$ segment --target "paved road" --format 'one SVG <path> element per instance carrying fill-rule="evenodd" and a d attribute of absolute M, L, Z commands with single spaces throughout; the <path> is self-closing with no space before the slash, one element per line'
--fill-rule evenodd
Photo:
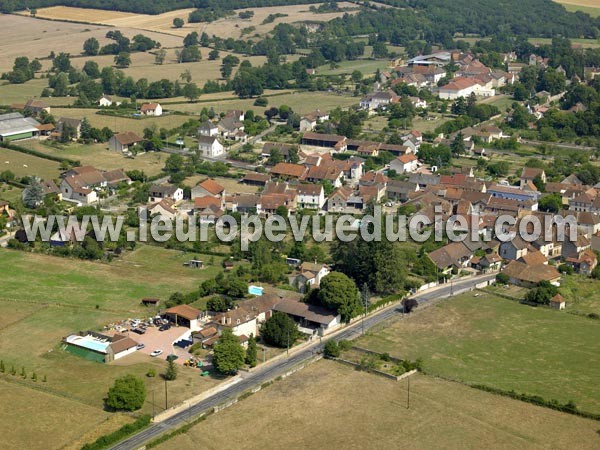
<path fill-rule="evenodd" d="M 154 424 L 111 448 L 117 450 L 134 450 L 163 433 L 178 427 L 230 399 L 234 399 L 242 393 L 250 389 L 289 371 L 296 366 L 323 350 L 325 343 L 332 338 L 336 340 L 349 339 L 362 335 L 363 321 L 358 321 L 338 332 L 331 338 L 323 340 L 293 354 L 288 358 L 278 360 L 259 368 L 236 384 L 206 399 L 191 407 L 176 414 L 162 422 Z M 434 300 L 450 297 L 452 295 L 472 289 L 477 284 L 495 278 L 495 274 L 480 276 L 445 284 L 414 296 L 420 304 L 425 304 Z M 365 330 L 373 327 L 401 312 L 400 307 L 396 305 L 373 314 L 363 320 Z"/>
<path fill-rule="evenodd" d="M 575 144 L 564 143 L 548 142 L 539 141 L 522 139 L 521 142 L 525 144 L 536 146 L 540 146 L 545 145 L 552 146 L 565 149 L 579 150 L 588 151 L 594 151 L 595 147 L 583 146 Z"/>

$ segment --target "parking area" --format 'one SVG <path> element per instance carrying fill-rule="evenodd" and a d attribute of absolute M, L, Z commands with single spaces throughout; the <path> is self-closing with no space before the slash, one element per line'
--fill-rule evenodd
<path fill-rule="evenodd" d="M 140 349 L 139 352 L 149 355 L 156 350 L 162 350 L 163 353 L 156 358 L 166 359 L 169 354 L 176 354 L 179 358 L 175 361 L 183 365 L 183 361 L 189 357 L 189 353 L 185 350 L 173 345 L 173 343 L 180 340 L 185 337 L 189 336 L 189 328 L 181 327 L 172 327 L 168 330 L 160 331 L 158 327 L 148 327 L 144 334 L 130 333 L 130 337 L 139 343 L 144 344 L 144 348 Z"/>

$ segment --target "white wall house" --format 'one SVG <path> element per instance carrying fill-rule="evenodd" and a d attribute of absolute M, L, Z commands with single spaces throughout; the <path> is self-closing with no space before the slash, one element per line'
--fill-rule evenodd
<path fill-rule="evenodd" d="M 219 157 L 225 154 L 225 150 L 223 145 L 219 141 L 216 136 L 210 136 L 198 135 L 198 147 L 204 156 L 211 157 Z"/>
<path fill-rule="evenodd" d="M 393 160 L 390 164 L 390 169 L 395 171 L 400 174 L 414 172 L 418 167 L 418 159 L 414 154 L 410 153 L 408 154 L 402 155 Z"/>
<path fill-rule="evenodd" d="M 162 106 L 158 103 L 147 103 L 149 104 L 144 104 L 142 105 L 140 110 L 141 114 L 148 116 L 160 116 L 164 113 L 163 112 Z"/>

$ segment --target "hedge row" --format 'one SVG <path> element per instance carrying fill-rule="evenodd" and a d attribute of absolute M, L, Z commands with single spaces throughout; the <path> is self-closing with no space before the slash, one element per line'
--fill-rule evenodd
<path fill-rule="evenodd" d="M 2 143 L 2 147 L 15 151 L 26 154 L 53 161 L 61 163 L 62 162 L 68 162 L 70 165 L 77 166 L 81 165 L 80 161 L 67 158 L 50 155 L 31 149 L 8 143 Z"/>
<path fill-rule="evenodd" d="M 187 424 L 186 424 L 170 433 L 165 434 L 154 440 L 145 445 L 145 448 L 148 449 L 153 448 L 169 440 L 178 435 L 183 434 L 187 432 L 194 426 L 205 420 L 209 414 L 205 414 L 207 415 L 202 416 Z"/>
<path fill-rule="evenodd" d="M 146 414 L 141 416 L 134 422 L 123 426 L 114 432 L 110 434 L 102 436 L 92 443 L 84 445 L 80 450 L 100 450 L 120 441 L 140 430 L 147 427 L 151 421 L 151 416 Z"/>
<path fill-rule="evenodd" d="M 600 421 L 600 414 L 592 413 L 584 411 L 578 410 L 576 405 L 572 402 L 568 402 L 564 404 L 559 403 L 556 399 L 548 400 L 536 395 L 525 394 L 512 391 L 508 391 L 484 385 L 474 384 L 475 385 L 470 385 L 470 387 L 484 391 L 508 397 L 525 402 L 571 414 L 594 420 Z"/>

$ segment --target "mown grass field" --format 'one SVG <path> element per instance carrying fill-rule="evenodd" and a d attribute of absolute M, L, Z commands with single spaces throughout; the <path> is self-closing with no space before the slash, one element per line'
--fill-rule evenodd
<path fill-rule="evenodd" d="M 4 148 L 0 148 L 0 171 L 11 170 L 18 178 L 33 175 L 37 176 L 45 180 L 57 178 L 60 174 L 59 163 L 35 156 Z M 22 141 L 18 144 L 26 148 L 30 148 L 34 140 Z"/>
<path fill-rule="evenodd" d="M 59 144 L 53 145 L 44 142 L 36 141 L 32 141 L 31 148 L 42 153 L 54 156 L 62 157 L 80 161 L 82 165 L 90 165 L 99 169 L 108 170 L 121 168 L 127 171 L 136 169 L 141 170 L 148 175 L 154 175 L 160 173 L 164 166 L 164 162 L 169 155 L 159 152 L 149 152 L 138 155 L 134 158 L 127 158 L 120 154 L 113 151 L 107 150 L 107 144 L 97 144 L 89 145 L 73 143 L 66 145 Z"/>
<path fill-rule="evenodd" d="M 271 448 L 300 448 L 311 449 L 334 448 L 422 449 L 541 448 L 594 448 L 598 442 L 598 423 L 483 392 L 460 385 L 421 375 L 413 376 L 410 382 L 410 409 L 406 408 L 406 381 L 396 382 L 358 371 L 331 361 L 320 361 L 192 427 L 189 431 L 156 447 L 160 449 L 230 448 L 233 442 L 238 449 Z"/>
<path fill-rule="evenodd" d="M 6 201 L 10 203 L 14 202 L 20 199 L 21 197 L 22 190 L 14 186 L 9 185 L 5 183 L 0 183 L 0 200 Z"/>
<path fill-rule="evenodd" d="M 32 302 L 42 304 L 59 304 L 82 308 L 94 309 L 98 305 L 103 308 L 131 313 L 143 311 L 139 305 L 140 299 L 144 297 L 156 297 L 164 299 L 177 290 L 187 292 L 197 288 L 201 281 L 214 276 L 221 270 L 219 266 L 220 257 L 205 256 L 205 260 L 213 259 L 214 264 L 202 270 L 189 270 L 182 265 L 195 255 L 153 246 L 141 245 L 134 252 L 125 252 L 124 256 L 109 263 L 92 262 L 5 250 L 0 251 L 0 262 L 3 269 L 5 289 L 0 292 L 0 301 Z"/>
<path fill-rule="evenodd" d="M 389 61 L 383 60 L 359 59 L 361 60 L 346 61 L 336 64 L 336 66 L 332 68 L 329 64 L 322 66 L 317 69 L 317 75 L 350 75 L 353 71 L 357 70 L 363 73 L 363 75 L 368 76 L 373 75 L 377 69 L 383 70 L 387 68 Z"/>
<path fill-rule="evenodd" d="M 397 356 L 413 359 L 423 358 L 425 370 L 429 373 L 460 380 L 468 383 L 488 385 L 507 390 L 539 395 L 546 399 L 556 399 L 562 402 L 573 400 L 582 410 L 600 413 L 600 392 L 597 388 L 597 375 L 600 371 L 600 322 L 582 317 L 546 308 L 532 308 L 515 302 L 490 295 L 465 294 L 403 320 L 398 320 L 387 327 L 372 331 L 365 338 L 358 340 L 358 345 Z"/>

